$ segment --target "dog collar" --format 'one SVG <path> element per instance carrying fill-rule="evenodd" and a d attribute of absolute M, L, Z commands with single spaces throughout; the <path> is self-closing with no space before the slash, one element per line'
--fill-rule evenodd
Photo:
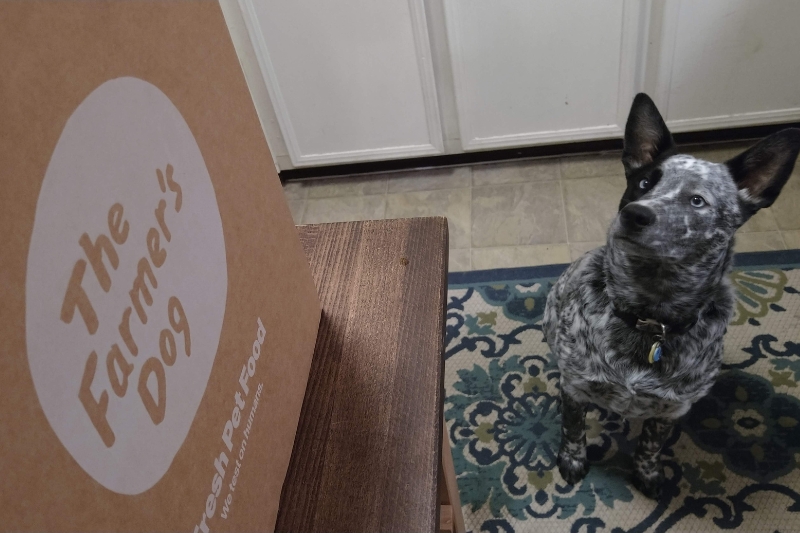
<path fill-rule="evenodd" d="M 697 316 L 693 321 L 679 324 L 670 324 L 662 323 L 650 318 L 643 319 L 632 313 L 618 310 L 612 306 L 613 314 L 620 319 L 630 327 L 639 331 L 647 332 L 653 334 L 655 340 L 649 351 L 648 360 L 651 364 L 660 360 L 663 350 L 663 344 L 666 340 L 667 334 L 681 334 L 686 332 L 694 326 L 698 320 Z"/>
<path fill-rule="evenodd" d="M 642 331 L 664 336 L 667 334 L 679 335 L 687 332 L 697 323 L 698 319 L 696 316 L 692 321 L 675 324 L 658 322 L 657 320 L 649 318 L 644 319 L 633 313 L 619 310 L 612 306 L 612 311 L 615 316 L 624 322 L 630 327 Z"/>

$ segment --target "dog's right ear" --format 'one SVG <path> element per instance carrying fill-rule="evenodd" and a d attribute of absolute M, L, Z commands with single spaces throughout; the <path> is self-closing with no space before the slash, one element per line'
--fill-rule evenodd
<path fill-rule="evenodd" d="M 674 146 L 674 142 L 672 136 L 652 99 L 646 93 L 639 93 L 634 99 L 626 124 L 622 160 L 626 173 L 629 174 L 637 169 L 650 163 L 660 154 Z"/>
<path fill-rule="evenodd" d="M 800 150 L 800 129 L 790 128 L 782 130 L 767 137 L 754 146 L 725 163 L 738 187 L 742 204 L 745 209 L 745 220 L 759 209 L 769 207 L 775 201 L 784 185 L 790 177 Z"/>

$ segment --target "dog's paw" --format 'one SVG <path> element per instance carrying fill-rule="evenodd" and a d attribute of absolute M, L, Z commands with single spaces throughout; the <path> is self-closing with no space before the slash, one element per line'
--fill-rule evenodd
<path fill-rule="evenodd" d="M 635 487 L 644 495 L 654 500 L 659 500 L 662 494 L 662 488 L 665 478 L 663 467 L 661 467 L 656 470 L 645 473 L 638 471 L 635 472 L 632 481 Z"/>
<path fill-rule="evenodd" d="M 557 462 L 559 471 L 563 479 L 570 485 L 574 485 L 580 482 L 586 475 L 588 471 L 588 463 L 585 457 L 583 458 L 576 458 L 563 452 L 559 453 Z"/>

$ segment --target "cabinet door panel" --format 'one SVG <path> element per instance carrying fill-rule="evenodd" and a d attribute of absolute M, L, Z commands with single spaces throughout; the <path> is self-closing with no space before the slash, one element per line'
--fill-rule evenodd
<path fill-rule="evenodd" d="M 240 0 L 249 31 L 292 162 L 296 166 L 414 156 L 441 153 L 442 140 L 423 0 L 343 0 L 335 2 L 320 0 L 297 0 L 281 2 L 272 0 Z"/>
<path fill-rule="evenodd" d="M 515 146 L 621 135 L 620 120 L 625 114 L 633 94 L 638 32 L 638 4 L 618 0 L 599 2 L 583 0 L 538 1 L 518 0 L 501 0 L 489 2 L 477 0 L 445 0 L 448 34 L 452 58 L 462 143 L 466 150 L 505 146 Z"/>
<path fill-rule="evenodd" d="M 762 123 L 800 120 L 800 21 L 800 2 L 781 0 L 703 0 L 702 2 L 686 1 L 666 5 L 666 9 L 677 9 L 677 15 L 666 13 L 676 19 L 673 28 L 665 33 L 662 46 L 673 46 L 666 117 L 669 125 L 676 131 L 706 129 Z"/>

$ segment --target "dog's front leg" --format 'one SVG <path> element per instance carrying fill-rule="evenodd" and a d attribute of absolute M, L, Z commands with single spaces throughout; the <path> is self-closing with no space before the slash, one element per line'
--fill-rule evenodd
<path fill-rule="evenodd" d="M 579 482 L 586 475 L 588 468 L 586 449 L 585 414 L 586 406 L 576 401 L 562 390 L 561 395 L 562 435 L 557 464 L 562 478 L 568 483 L 573 485 Z"/>
<path fill-rule="evenodd" d="M 633 483 L 647 497 L 656 499 L 660 497 L 662 484 L 665 478 L 660 456 L 661 450 L 673 427 L 675 421 L 659 418 L 651 418 L 644 421 L 642 431 L 634 457 L 635 471 Z"/>

